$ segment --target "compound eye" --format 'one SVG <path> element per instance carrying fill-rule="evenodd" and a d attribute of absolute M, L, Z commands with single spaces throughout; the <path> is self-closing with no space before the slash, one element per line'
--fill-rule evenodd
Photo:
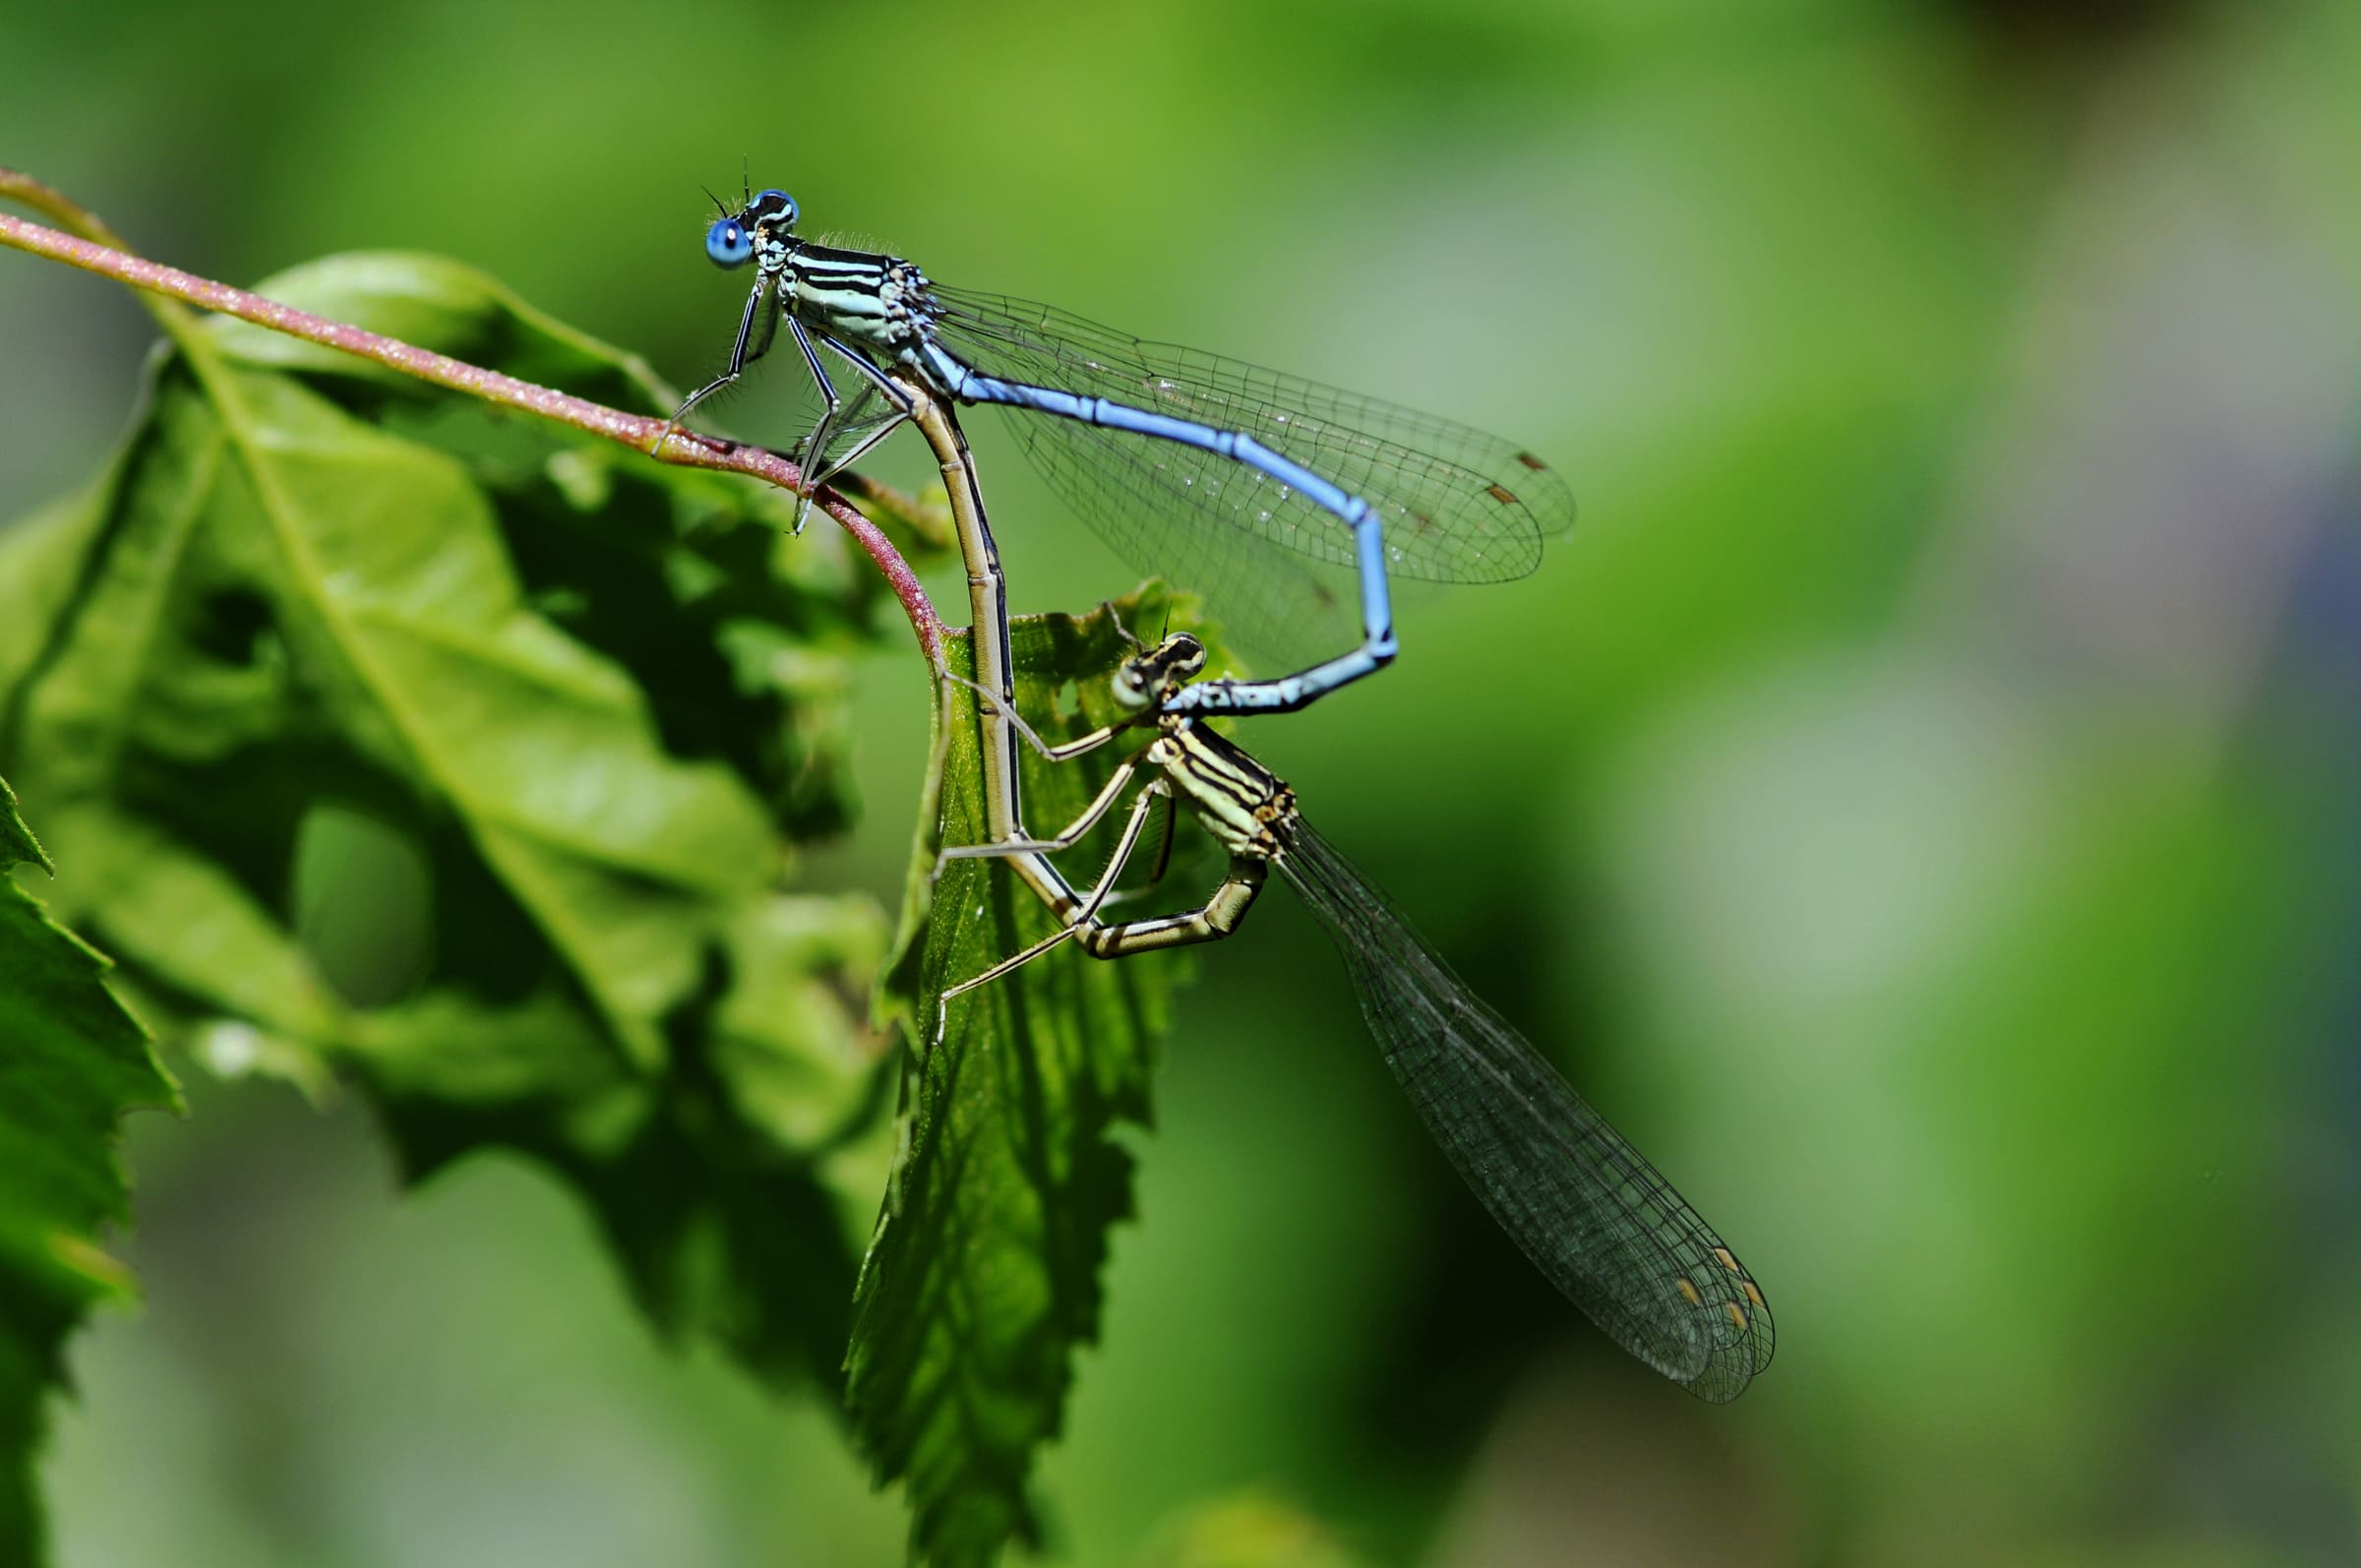
<path fill-rule="evenodd" d="M 786 226 L 793 226 L 799 217 L 799 209 L 793 199 L 783 191 L 773 188 L 760 193 L 754 205 L 754 211 L 765 221 Z"/>
<path fill-rule="evenodd" d="M 753 241 L 737 217 L 725 217 L 715 221 L 708 230 L 705 246 L 709 259 L 718 267 L 730 269 L 742 266 L 752 258 L 754 248 Z"/>

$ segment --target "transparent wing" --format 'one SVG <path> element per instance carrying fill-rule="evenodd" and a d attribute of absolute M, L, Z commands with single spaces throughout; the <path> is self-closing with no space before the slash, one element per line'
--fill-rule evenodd
<path fill-rule="evenodd" d="M 834 379 L 844 402 L 830 428 L 825 452 L 817 455 L 811 466 L 819 474 L 829 474 L 864 452 L 880 429 L 899 424 L 907 417 L 898 406 L 884 396 L 868 376 L 849 366 Z M 817 424 L 821 404 L 816 384 L 809 394 L 813 421 Z M 843 347 L 822 334 L 815 337 L 824 350 L 843 356 Z"/>
<path fill-rule="evenodd" d="M 1539 564 L 1543 537 L 1572 523 L 1576 505 L 1563 479 L 1534 454 L 1495 436 L 1350 392 L 1184 347 L 1139 340 L 1047 306 L 936 285 L 941 345 L 991 376 L 1112 399 L 1249 435 L 1371 504 L 1380 513 L 1390 572 L 1410 578 L 1486 583 L 1522 577 Z M 1354 565 L 1354 540 L 1340 520 L 1269 477 L 1211 452 L 1052 418 L 1019 422 L 1028 452 L 1054 486 L 1119 548 L 1134 555 L 1171 551 L 1164 535 L 1182 533 L 1197 564 L 1236 552 L 1235 539 L 1250 537 L 1334 566 Z"/>
<path fill-rule="evenodd" d="M 1171 462 L 1203 457 L 1212 468 L 1204 482 L 1219 487 L 1260 477 L 1235 463 L 1177 446 L 1056 418 L 1025 416 L 1008 421 L 1043 479 L 1136 571 L 1200 596 L 1223 631 L 1224 643 L 1269 663 L 1264 670 L 1304 667 L 1360 641 L 1361 603 L 1355 568 L 1295 553 L 1224 521 L 1219 513 L 1176 502 L 1167 486 Z M 1328 513 L 1311 512 L 1339 534 L 1346 532 Z"/>
<path fill-rule="evenodd" d="M 864 380 L 849 392 L 827 444 L 827 451 L 815 465 L 817 472 L 828 473 L 865 449 L 870 439 L 880 427 L 898 424 L 907 416 L 879 392 L 875 386 Z"/>
<path fill-rule="evenodd" d="M 1775 1343 L 1774 1322 L 1761 1292 L 1721 1238 L 1631 1145 L 1423 941 L 1379 891 L 1305 823 L 1297 822 L 1278 863 L 1281 873 L 1331 929 L 1385 1058 L 1435 1141 L 1493 1217 L 1550 1281 L 1605 1332 L 1644 1361 L 1711 1403 L 1731 1400 L 1771 1361 Z"/>

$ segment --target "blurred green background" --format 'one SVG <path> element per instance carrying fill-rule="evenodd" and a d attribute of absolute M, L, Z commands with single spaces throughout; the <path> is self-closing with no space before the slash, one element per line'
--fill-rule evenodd
<path fill-rule="evenodd" d="M 703 263 L 704 185 L 785 185 L 817 234 L 840 228 L 917 256 L 931 272 L 1429 407 L 1527 442 L 1571 475 L 1586 517 L 1528 582 L 1412 599 L 1401 666 L 1362 693 L 1246 737 L 1484 994 L 1529 1029 L 1740 1249 L 1780 1312 L 1780 1359 L 1738 1406 L 1708 1411 L 1621 1357 L 1542 1287 L 1430 1149 L 1373 1057 L 1322 935 L 1282 898 L 1206 961 L 1170 1047 L 1136 1225 L 1117 1234 L 1108 1323 L 1043 1476 L 1057 1561 L 1172 1561 L 1203 1510 L 1301 1509 L 1352 1559 L 1382 1564 L 2306 1564 L 2361 1561 L 2361 1097 L 2353 935 L 2360 899 L 2361 7 L 1857 0 L 855 6 L 193 6 L 20 7 L 9 19 L 0 159 L 57 184 L 156 258 L 235 282 L 348 247 L 447 251 L 694 384 L 725 354 L 743 285 Z M 770 1402 L 713 1353 L 654 1345 L 574 1203 L 536 1170 L 478 1160 L 404 1201 L 359 1109 L 317 1116 L 281 1086 L 192 1082 L 193 1118 L 133 1125 L 145 1310 L 86 1334 L 47 1473 L 66 1565 L 889 1564 L 901 1550 L 898 1502 L 871 1494 L 823 1410 Z M 110 284 L 15 255 L 0 259 L 0 517 L 83 481 L 121 430 L 151 326 Z M 895 898 L 925 745 L 924 691 L 901 653 L 864 674 L 861 829 L 817 874 Z M 1083 608 L 1133 578 L 1045 495 L 994 415 L 972 420 L 1019 609 Z M 781 366 L 722 419 L 783 440 Z"/>

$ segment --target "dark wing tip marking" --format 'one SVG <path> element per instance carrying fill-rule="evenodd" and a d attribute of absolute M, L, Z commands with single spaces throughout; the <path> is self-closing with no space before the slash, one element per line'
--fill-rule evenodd
<path fill-rule="evenodd" d="M 1495 482 L 1487 486 L 1487 493 L 1497 502 L 1504 506 L 1514 506 L 1519 504 L 1518 497 L 1505 487 Z"/>
<path fill-rule="evenodd" d="M 1531 470 L 1548 472 L 1548 464 L 1537 455 L 1528 451 L 1521 451 L 1516 453 L 1517 460 Z"/>

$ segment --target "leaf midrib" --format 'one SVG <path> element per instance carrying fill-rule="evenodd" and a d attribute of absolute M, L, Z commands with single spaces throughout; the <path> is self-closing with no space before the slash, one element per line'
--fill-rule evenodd
<path fill-rule="evenodd" d="M 501 834 L 481 830 L 495 823 L 514 831 L 482 804 L 431 740 L 432 734 L 375 659 L 355 626 L 352 612 L 327 590 L 326 579 L 292 504 L 265 459 L 257 426 L 229 368 L 220 361 L 200 326 L 185 320 L 167 327 L 219 414 L 225 438 L 250 479 L 287 568 L 333 634 L 338 648 L 414 755 L 454 801 L 469 837 L 552 936 L 583 991 L 591 997 L 633 1066 L 649 1073 L 662 1068 L 665 1050 L 656 1029 L 634 1018 L 583 958 L 586 933 L 567 914 L 564 902 L 523 858 L 511 854 Z"/>

